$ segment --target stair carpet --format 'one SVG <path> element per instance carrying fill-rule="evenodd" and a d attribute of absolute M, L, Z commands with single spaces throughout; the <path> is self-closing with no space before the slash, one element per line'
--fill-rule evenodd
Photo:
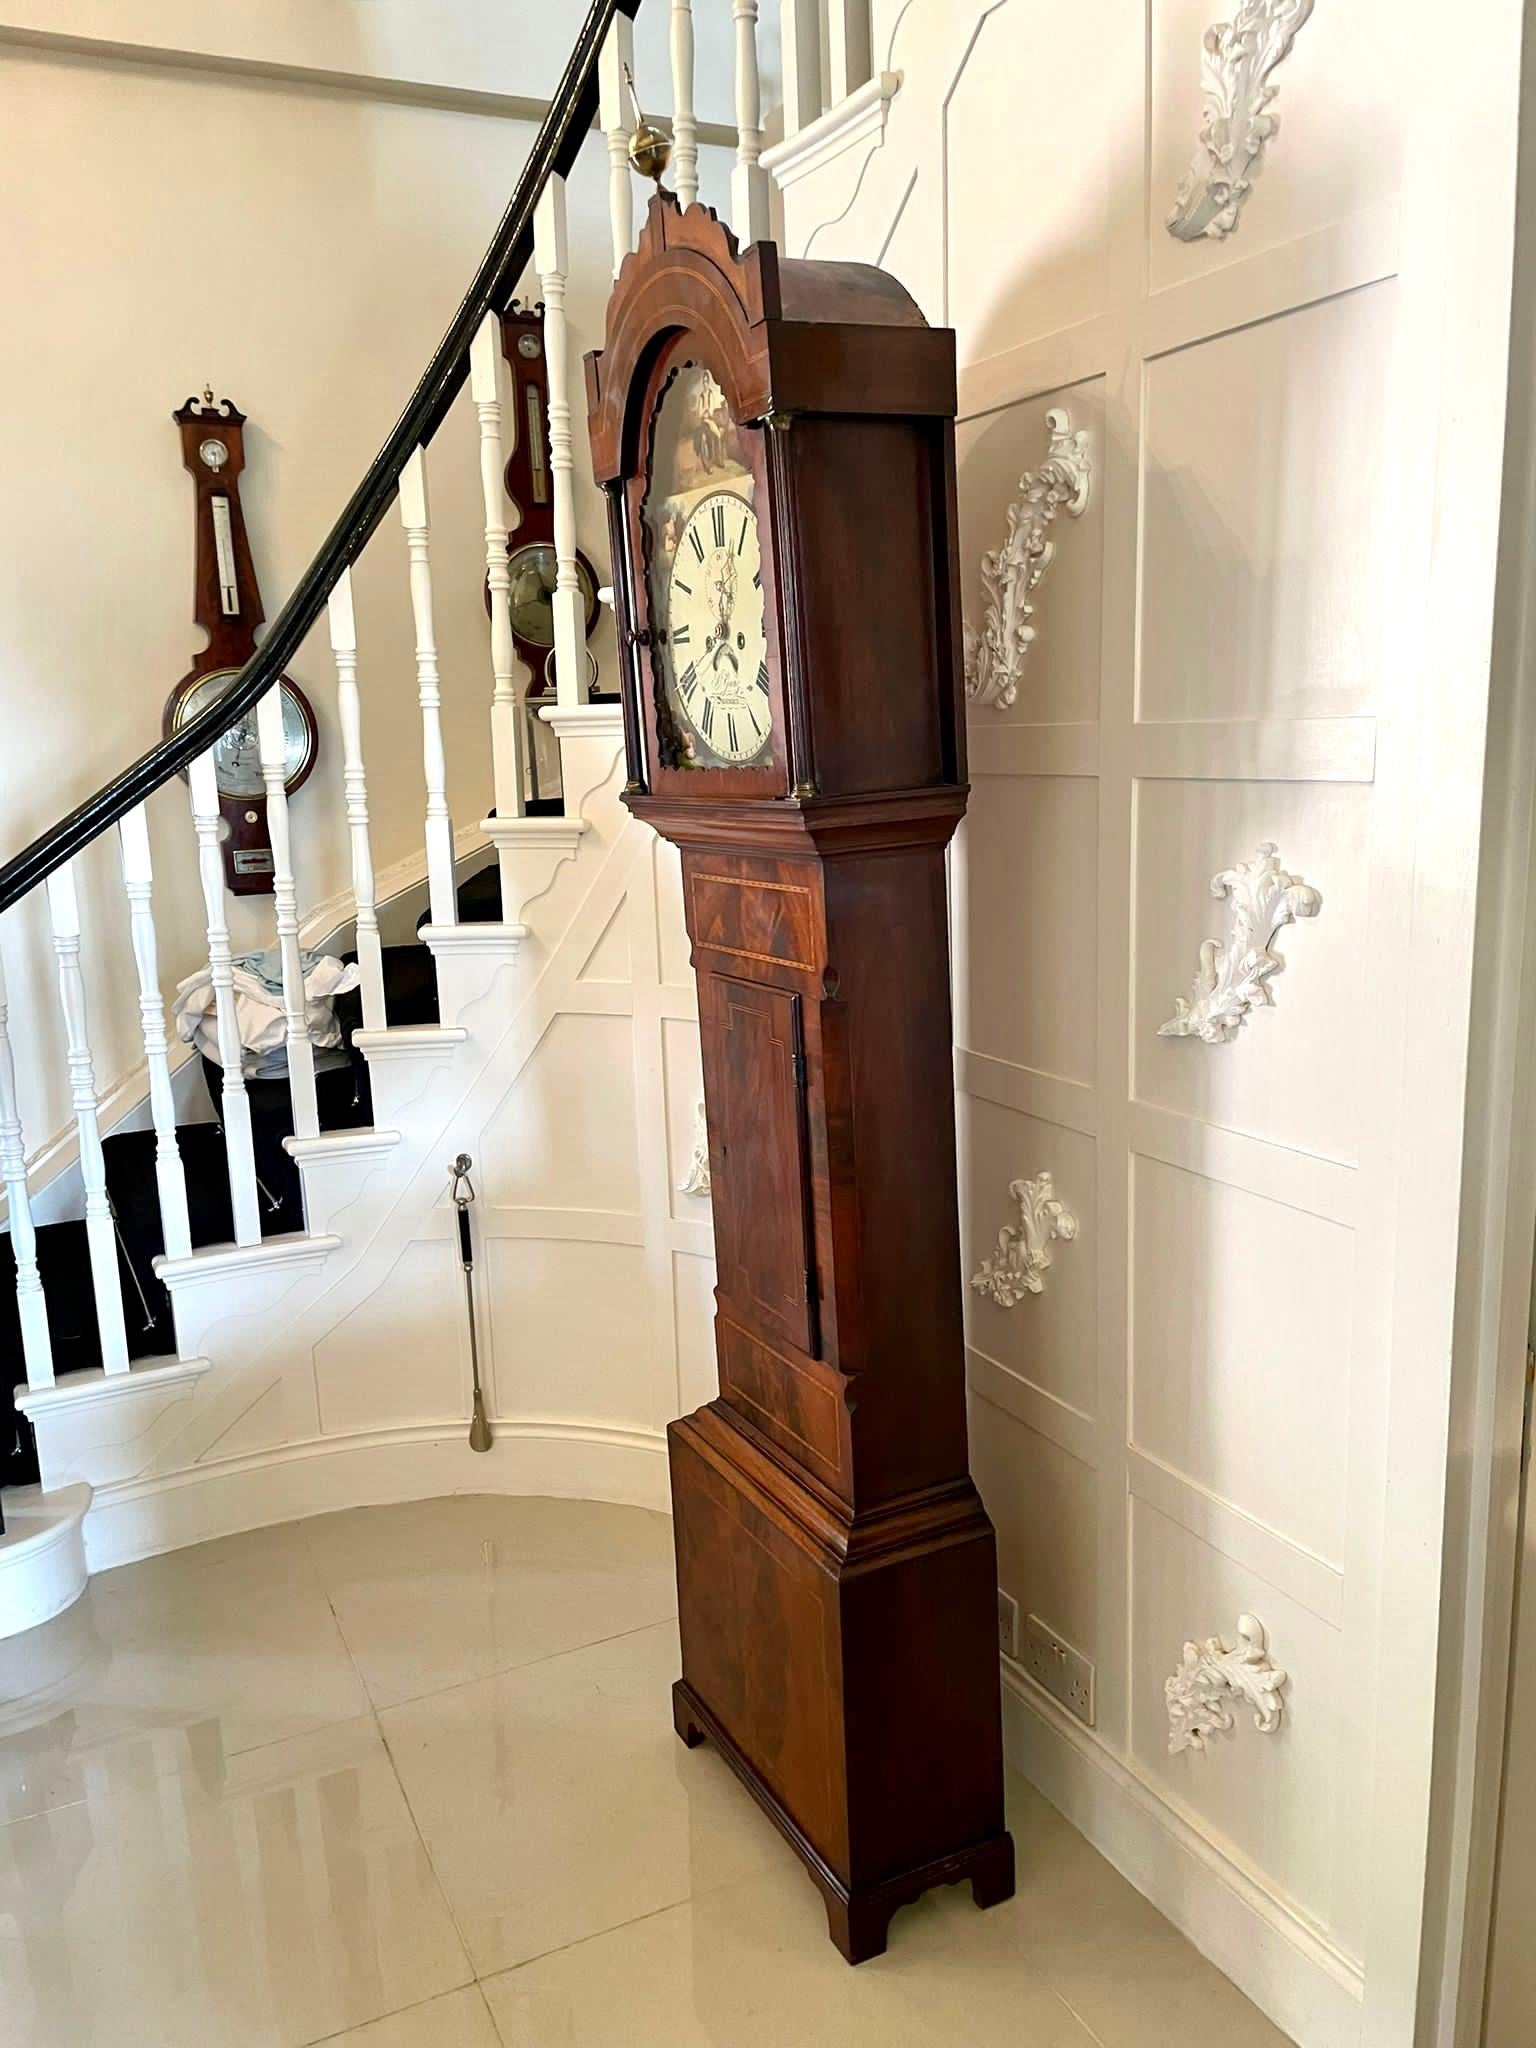
<path fill-rule="evenodd" d="M 152 1129 L 107 1135 L 103 1142 L 107 1183 L 117 1229 L 119 1277 L 131 1360 L 168 1352 L 175 1346 L 170 1298 L 154 1272 L 154 1260 L 164 1252 L 155 1168 L 156 1135 Z M 84 1222 L 74 1219 L 37 1227 L 37 1247 L 57 1379 L 102 1366 Z M 247 1080 L 263 1237 L 304 1229 L 300 1175 L 282 1142 L 294 1132 L 287 1079 Z M 26 1380 L 14 1283 L 15 1268 L 9 1235 L 0 1236 L 0 1488 L 38 1484 L 39 1474 L 31 1426 L 13 1404 L 12 1389 Z M 194 1250 L 232 1240 L 233 1228 L 224 1137 L 218 1122 L 178 1126 Z M 352 1045 L 361 1024 L 361 993 L 353 991 L 335 1000 L 349 1063 L 316 1074 L 320 1126 L 325 1131 L 368 1127 L 373 1117 L 367 1061 Z M 383 948 L 386 1009 L 391 1027 L 439 1023 L 434 960 L 421 942 Z M 498 922 L 503 916 L 499 872 L 494 862 L 459 885 L 456 910 L 460 923 Z M 216 1116 L 223 1076 L 216 1063 L 203 1059 L 203 1072 Z"/>

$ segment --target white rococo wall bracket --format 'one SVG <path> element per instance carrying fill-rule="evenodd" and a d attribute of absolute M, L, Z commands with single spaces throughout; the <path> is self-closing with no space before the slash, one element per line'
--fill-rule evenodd
<path fill-rule="evenodd" d="M 1052 1241 L 1072 1242 L 1079 1232 L 1078 1220 L 1055 1195 L 1051 1174 L 1047 1172 L 1030 1179 L 1017 1179 L 1009 1185 L 1009 1197 L 1017 1206 L 1018 1222 L 1001 1227 L 995 1251 L 972 1277 L 971 1286 L 1003 1309 L 1013 1308 L 1028 1295 L 1043 1293 L 1045 1275 L 1053 1265 Z"/>
<path fill-rule="evenodd" d="M 1015 703 L 1027 653 L 1036 636 L 1031 598 L 1055 556 L 1055 544 L 1048 531 L 1060 512 L 1080 518 L 1090 499 L 1092 472 L 1087 431 L 1073 429 L 1068 411 L 1053 407 L 1045 416 L 1050 437 L 1046 461 L 1019 477 L 1019 496 L 1009 507 L 1004 545 L 981 556 L 981 580 L 987 602 L 980 634 L 967 625 L 963 636 L 966 696 L 981 704 L 1004 710 Z"/>
<path fill-rule="evenodd" d="M 704 1101 L 700 1099 L 696 1106 L 692 1153 L 683 1179 L 678 1184 L 678 1192 L 686 1195 L 709 1197 L 712 1191 L 708 1136 Z"/>
<path fill-rule="evenodd" d="M 1233 1731 L 1237 1707 L 1245 1704 L 1252 1710 L 1257 1731 L 1271 1734 L 1281 1725 L 1288 1674 L 1273 1663 L 1268 1651 L 1267 1634 L 1261 1622 L 1249 1613 L 1239 1617 L 1236 1647 L 1227 1647 L 1218 1637 L 1184 1643 L 1180 1669 L 1166 1680 L 1164 1689 L 1170 1729 L 1169 1754 L 1207 1750 L 1211 1735 Z"/>
<path fill-rule="evenodd" d="M 1210 885 L 1212 896 L 1230 899 L 1232 918 L 1227 942 L 1207 938 L 1200 947 L 1199 964 L 1190 999 L 1176 998 L 1174 1015 L 1159 1027 L 1159 1036 L 1195 1037 L 1210 1045 L 1233 1041 L 1253 1008 L 1275 1004 L 1269 983 L 1286 965 L 1273 946 L 1279 930 L 1297 920 L 1316 918 L 1323 902 L 1319 891 L 1281 868 L 1274 842 L 1262 842 L 1253 858 L 1215 874 Z"/>
<path fill-rule="evenodd" d="M 1269 110 L 1277 92 L 1269 77 L 1288 54 L 1299 31 L 1312 13 L 1314 0 L 1243 0 L 1231 22 L 1212 24 L 1203 37 L 1202 78 L 1206 104 L 1195 155 L 1164 224 L 1179 240 L 1224 239 L 1234 231 L 1269 142 L 1279 127 L 1278 117 Z"/>

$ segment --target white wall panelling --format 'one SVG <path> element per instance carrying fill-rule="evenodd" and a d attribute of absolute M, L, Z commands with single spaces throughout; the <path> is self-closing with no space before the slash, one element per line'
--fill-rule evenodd
<path fill-rule="evenodd" d="M 1097 1665 L 1097 1728 L 1081 1730 L 1019 1672 L 1009 1674 L 1009 1743 L 1049 1792 L 1307 2048 L 1402 2048 L 1415 1992 L 1431 1750 L 1427 1704 L 1407 1737 L 1399 1688 L 1431 1700 L 1438 1593 L 1427 1565 L 1417 1585 L 1415 1662 L 1380 1627 L 1390 1445 L 1414 1440 L 1423 1530 L 1437 1529 L 1444 1487 L 1423 1388 L 1444 1394 L 1452 1295 L 1454 1197 L 1406 1171 L 1402 1147 L 1456 1127 L 1466 1041 L 1447 1023 L 1412 1074 L 1398 1058 L 1411 1009 L 1405 947 L 1464 1019 L 1479 776 L 1443 691 L 1425 728 L 1422 593 L 1444 548 L 1487 591 L 1412 447 L 1420 435 L 1454 454 L 1485 519 L 1496 513 L 1500 442 L 1491 402 L 1473 457 L 1457 436 L 1456 370 L 1503 363 L 1496 338 L 1442 321 L 1448 273 L 1495 308 L 1499 292 L 1433 198 L 1444 154 L 1412 131 L 1388 51 L 1404 52 L 1403 18 L 1383 0 L 1315 11 L 1284 62 L 1285 137 L 1269 151 L 1236 233 L 1183 242 L 1164 225 L 1202 117 L 1198 61 L 1210 0 L 1094 0 L 1090 11 L 894 0 L 876 8 L 873 65 L 903 79 L 878 130 L 782 184 L 788 253 L 887 263 L 959 340 L 961 419 L 957 440 L 964 614 L 975 625 L 986 602 L 978 567 L 1061 409 L 1090 437 L 1094 488 L 1035 595 L 1037 633 L 1013 704 L 971 714 L 971 804 L 951 862 L 965 1271 L 993 1254 L 1000 1189 L 1043 1162 L 1084 1227 L 1039 1294 L 1012 1312 L 972 1289 L 966 1307 L 975 1471 L 998 1528 L 1002 1584 Z M 1278 1009 L 1211 1050 L 1158 1035 L 1213 923 L 1211 875 L 1271 843 L 1325 907 L 1284 935 Z M 1292 1682 L 1279 1729 L 1170 1758 L 1165 1683 L 1183 1645 L 1240 1614 L 1262 1615 Z M 1475 727 L 1486 696 L 1487 635 L 1478 678 L 1459 667 Z M 1427 1320 L 1392 1321 L 1400 1284 Z M 1415 164 L 1414 207 L 1401 205 L 1405 155 Z M 1400 1231 L 1409 1217 L 1420 1255 L 1407 1269 Z M 1456 838 L 1440 811 L 1450 760 Z M 1479 56 L 1482 92 L 1509 92 Z"/>

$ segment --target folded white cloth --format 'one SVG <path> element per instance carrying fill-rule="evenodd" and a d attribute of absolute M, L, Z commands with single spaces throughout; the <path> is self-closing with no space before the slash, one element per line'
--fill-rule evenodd
<path fill-rule="evenodd" d="M 246 1078 L 276 1078 L 287 1074 L 286 1021 L 282 1000 L 280 956 L 276 947 L 233 959 L 233 988 L 237 1027 L 243 1049 L 242 1071 Z M 320 1051 L 340 1047 L 342 1031 L 334 1013 L 334 997 L 358 986 L 360 969 L 332 956 L 305 951 L 301 956 L 309 1040 Z M 219 1063 L 216 1005 L 210 967 L 205 966 L 178 984 L 173 1013 L 180 1038 L 212 1061 Z"/>

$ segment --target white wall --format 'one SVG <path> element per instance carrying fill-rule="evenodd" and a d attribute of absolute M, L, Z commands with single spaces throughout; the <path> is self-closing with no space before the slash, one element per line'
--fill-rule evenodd
<path fill-rule="evenodd" d="M 868 136 L 785 190 L 787 253 L 884 261 L 959 339 L 959 506 L 966 619 L 981 625 L 980 554 L 999 545 L 1020 475 L 1045 461 L 1050 406 L 1088 433 L 1095 480 L 1085 516 L 1058 519 L 1018 702 L 971 711 L 971 809 L 952 864 L 965 1270 L 993 1251 L 1013 1179 L 1047 1171 L 1081 1225 L 1036 1296 L 1007 1311 L 970 1295 L 973 1464 L 998 1528 L 1003 1585 L 1096 1664 L 1097 1725 L 1084 1729 L 1018 1671 L 1010 1675 L 1010 1750 L 1058 1802 L 1307 2048 L 1361 2039 L 1406 2048 L 1412 2034 L 1429 1793 L 1468 1002 L 1506 364 L 1519 8 L 1482 9 L 1475 59 L 1456 41 L 1480 152 L 1475 177 L 1448 198 L 1445 112 L 1418 129 L 1415 93 L 1450 64 L 1432 10 L 1373 1 L 1314 12 L 1275 79 L 1280 128 L 1234 234 L 1188 245 L 1163 226 L 1199 132 L 1206 0 L 1101 0 L 1079 9 L 889 0 L 876 6 L 876 65 L 902 76 L 883 139 Z M 1283 932 L 1275 997 L 1228 1046 L 1157 1035 L 1229 916 L 1209 880 L 1268 841 L 1323 896 L 1320 916 Z M 1208 1754 L 1170 1756 L 1163 1687 L 1187 1638 L 1234 1638 L 1240 1612 L 1258 1615 L 1289 1678 L 1282 1729 L 1260 1736 L 1247 1718 Z"/>
<path fill-rule="evenodd" d="M 527 122 L 253 78 L 0 46 L 0 244 L 6 251 L 7 317 L 0 327 L 7 461 L 0 501 L 0 580 L 7 743 L 0 767 L 0 849 L 13 853 L 156 741 L 163 702 L 200 643 L 191 621 L 191 494 L 169 412 L 207 380 L 250 414 L 242 495 L 268 615 L 274 615 L 398 413 L 498 220 L 534 133 Z M 465 397 L 438 435 L 430 466 L 450 800 L 456 825 L 474 825 L 491 804 L 484 717 L 491 681 L 480 592 L 484 551 L 475 419 Z M 356 576 L 375 863 L 381 868 L 421 850 L 420 739 L 401 533 L 391 512 Z M 37 903 L 7 918 L 4 939 L 28 1146 L 39 1150 L 69 1119 L 44 918 Z M 98 1082 L 106 1089 L 141 1059 L 114 843 L 101 843 L 81 861 Z M 320 716 L 322 763 L 293 806 L 302 909 L 346 889 L 348 878 L 332 666 L 322 627 L 292 666 Z M 165 985 L 204 957 L 184 791 L 177 783 L 152 801 Z M 597 339 L 607 291 L 606 155 L 595 137 L 571 179 L 572 323 L 579 348 Z M 428 71 L 422 9 L 263 10 L 261 36 L 241 9 L 195 12 L 232 44 L 241 19 L 263 54 L 291 35 L 410 29 L 410 73 Z M 187 9 L 142 7 L 114 27 L 158 42 L 190 31 Z M 599 565 L 607 562 L 601 505 L 588 483 L 580 496 L 580 542 Z M 270 898 L 236 904 L 236 945 L 270 943 Z M 104 29 L 103 9 L 39 9 L 53 28 Z M 705 150 L 705 195 L 723 201 L 729 164 L 719 149 Z M 444 73 L 468 62 L 449 35 L 436 60 Z"/>
<path fill-rule="evenodd" d="M 87 44 L 147 57 L 161 54 L 212 65 L 312 73 L 375 92 L 518 100 L 552 94 L 588 8 L 585 0 L 457 0 L 450 6 L 418 0 L 234 0 L 131 0 L 5 0 L 0 9 L 0 40 Z M 732 61 L 734 28 L 729 4 L 698 0 L 695 25 L 698 71 L 697 111 L 703 120 L 733 120 Z M 636 23 L 636 79 L 643 98 L 659 107 L 669 105 L 667 0 L 645 0 Z M 767 107 L 777 106 L 778 0 L 761 0 L 759 41 Z"/>

